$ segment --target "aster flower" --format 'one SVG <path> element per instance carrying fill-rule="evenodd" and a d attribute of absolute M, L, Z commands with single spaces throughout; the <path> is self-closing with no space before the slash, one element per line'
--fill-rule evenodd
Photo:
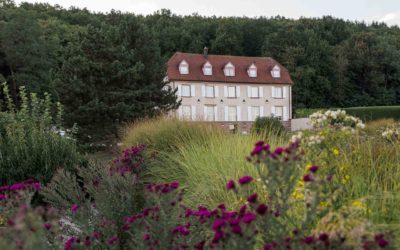
<path fill-rule="evenodd" d="M 251 176 L 243 176 L 239 178 L 239 183 L 242 185 L 250 183 L 253 179 Z"/>
<path fill-rule="evenodd" d="M 319 238 L 319 240 L 324 242 L 328 240 L 329 236 L 325 233 L 321 233 L 319 236 L 318 240 Z"/>
<path fill-rule="evenodd" d="M 249 212 L 244 215 L 242 221 L 243 219 L 243 223 L 248 224 L 249 224 L 256 219 L 256 215 L 254 213 L 250 212 Z"/>
<path fill-rule="evenodd" d="M 240 225 L 237 224 L 237 225 L 232 226 L 232 232 L 235 234 L 241 234 L 242 232 Z"/>
<path fill-rule="evenodd" d="M 52 226 L 51 224 L 47 223 L 46 222 L 43 226 L 46 230 L 50 230 Z"/>
<path fill-rule="evenodd" d="M 313 243 L 314 239 L 314 237 L 312 236 L 308 236 L 304 238 L 303 241 L 305 244 L 309 245 Z"/>
<path fill-rule="evenodd" d="M 303 181 L 305 182 L 309 182 L 313 181 L 313 179 L 311 175 L 307 175 L 303 176 Z"/>
<path fill-rule="evenodd" d="M 113 245 L 118 239 L 118 236 L 116 235 L 114 235 L 107 241 L 109 245 Z"/>
<path fill-rule="evenodd" d="M 315 165 L 314 165 L 310 167 L 309 170 L 310 171 L 313 173 L 316 173 L 318 171 L 319 167 Z"/>
<path fill-rule="evenodd" d="M 226 221 L 221 219 L 216 219 L 213 224 L 212 229 L 215 231 L 220 230 L 226 223 Z"/>
<path fill-rule="evenodd" d="M 256 210 L 256 211 L 258 214 L 263 215 L 267 212 L 268 208 L 268 206 L 264 204 L 259 204 Z"/>
<path fill-rule="evenodd" d="M 255 203 L 257 199 L 257 193 L 255 193 L 253 194 L 248 197 L 247 196 L 247 201 L 251 203 Z"/>
<path fill-rule="evenodd" d="M 74 204 L 70 207 L 72 208 L 70 209 L 72 213 L 76 213 L 79 208 L 79 205 L 78 204 Z"/>

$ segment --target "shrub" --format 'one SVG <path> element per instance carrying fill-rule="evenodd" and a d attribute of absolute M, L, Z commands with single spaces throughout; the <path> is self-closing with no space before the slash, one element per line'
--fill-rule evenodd
<path fill-rule="evenodd" d="M 251 129 L 252 132 L 258 134 L 262 134 L 268 137 L 269 135 L 273 135 L 280 136 L 286 133 L 286 129 L 285 128 L 282 124 L 279 119 L 272 117 L 257 117 Z"/>
<path fill-rule="evenodd" d="M 190 143 L 200 143 L 205 140 L 206 140 L 211 136 L 216 135 L 223 132 L 222 128 L 220 128 L 214 125 L 205 123 L 184 121 L 175 119 L 165 118 L 156 118 L 147 120 L 139 121 L 130 126 L 127 127 L 123 133 L 123 147 L 127 147 L 144 144 L 151 150 L 166 152 L 175 152 L 177 149 Z"/>
<path fill-rule="evenodd" d="M 387 118 L 392 118 L 396 120 L 400 120 L 400 106 L 372 106 L 370 107 L 357 107 L 345 108 L 344 110 L 349 114 L 360 118 L 364 121 L 369 121 Z"/>
<path fill-rule="evenodd" d="M 21 104 L 19 110 L 14 104 L 9 95 L 7 85 L 3 84 L 3 89 L 6 100 L 7 111 L 0 112 L 0 170 L 1 182 L 6 183 L 11 183 L 17 181 L 21 181 L 28 178 L 34 178 L 41 181 L 42 183 L 46 183 L 50 180 L 57 168 L 71 169 L 75 165 L 79 163 L 82 159 L 81 155 L 78 153 L 76 144 L 69 133 L 61 128 L 61 123 L 62 107 L 58 103 L 58 112 L 54 117 L 51 112 L 52 105 L 50 96 L 46 94 L 44 99 L 40 99 L 33 93 L 28 97 L 24 88 L 20 89 Z"/>

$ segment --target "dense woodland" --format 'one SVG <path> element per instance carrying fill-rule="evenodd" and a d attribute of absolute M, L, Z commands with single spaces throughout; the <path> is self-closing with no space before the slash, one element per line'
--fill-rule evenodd
<path fill-rule="evenodd" d="M 151 15 L 145 16 L 115 11 L 105 14 L 75 8 L 65 9 L 59 6 L 23 3 L 19 6 L 8 0 L 0 0 L 0 81 L 7 81 L 15 98 L 19 86 L 24 85 L 31 91 L 41 94 L 49 92 L 64 105 L 67 125 L 78 124 L 82 131 L 94 133 L 115 132 L 118 124 L 143 117 L 155 115 L 164 110 L 176 108 L 174 92 L 162 90 L 166 60 L 176 51 L 201 53 L 204 46 L 210 47 L 210 54 L 224 54 L 254 56 L 272 56 L 289 69 L 295 84 L 293 88 L 294 108 L 342 107 L 376 105 L 391 105 L 400 103 L 400 27 L 389 27 L 381 23 L 366 24 L 361 22 L 352 22 L 327 16 L 322 18 L 293 20 L 282 17 L 261 17 L 257 18 L 235 17 L 205 17 L 194 14 L 189 16 L 178 16 L 167 10 L 161 10 Z"/>

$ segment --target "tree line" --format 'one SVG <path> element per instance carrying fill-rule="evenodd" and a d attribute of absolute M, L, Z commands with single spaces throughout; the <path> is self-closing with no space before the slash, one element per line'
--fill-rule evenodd
<path fill-rule="evenodd" d="M 11 0 L 0 0 L 0 80 L 7 81 L 16 100 L 18 87 L 22 85 L 39 94 L 50 93 L 65 106 L 65 121 L 69 126 L 76 122 L 85 132 L 98 133 L 115 131 L 119 124 L 143 117 L 152 116 L 166 110 L 176 108 L 177 104 L 173 91 L 163 90 L 165 63 L 175 51 L 201 53 L 204 46 L 209 47 L 211 54 L 223 54 L 253 56 L 271 56 L 288 68 L 295 83 L 293 87 L 293 108 L 343 107 L 399 104 L 400 98 L 400 30 L 397 26 L 389 27 L 383 23 L 352 22 L 332 17 L 289 19 L 280 16 L 251 18 L 241 17 L 206 17 L 195 14 L 184 16 L 176 15 L 167 10 L 161 10 L 146 16 L 116 11 L 105 13 L 95 13 L 84 9 L 72 8 L 66 9 L 56 5 L 23 3 L 17 5 Z"/>

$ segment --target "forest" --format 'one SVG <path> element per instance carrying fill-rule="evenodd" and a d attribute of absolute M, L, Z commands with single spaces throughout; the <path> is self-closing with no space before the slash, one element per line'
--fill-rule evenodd
<path fill-rule="evenodd" d="M 211 54 L 220 54 L 273 57 L 288 68 L 295 83 L 293 87 L 293 109 L 389 105 L 400 104 L 400 30 L 398 26 L 389 27 L 385 24 L 347 21 L 333 17 L 289 19 L 281 16 L 252 18 L 242 17 L 207 17 L 196 14 L 185 16 L 176 15 L 165 9 L 146 16 L 112 10 L 108 13 L 95 13 L 85 9 L 72 8 L 66 9 L 56 5 L 22 3 L 18 5 L 9 0 L 0 0 L 0 81 L 8 83 L 12 96 L 18 105 L 17 93 L 20 86 L 26 86 L 27 90 L 42 96 L 47 92 L 64 105 L 67 126 L 77 123 L 83 133 L 94 135 L 115 134 L 119 125 L 176 108 L 178 104 L 174 92 L 163 89 L 165 65 L 170 56 L 176 51 L 201 53 L 204 46 L 208 47 Z"/>

